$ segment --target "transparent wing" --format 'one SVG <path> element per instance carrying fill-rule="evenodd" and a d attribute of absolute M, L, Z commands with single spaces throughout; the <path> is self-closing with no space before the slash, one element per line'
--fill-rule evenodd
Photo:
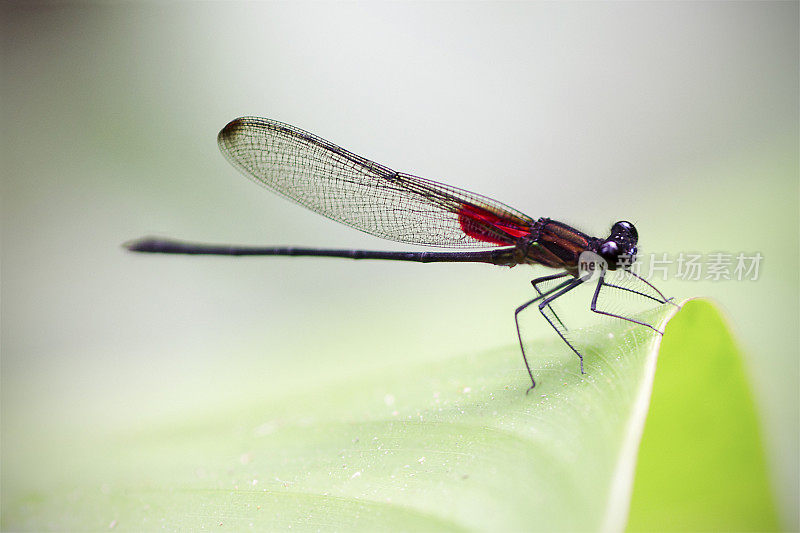
<path fill-rule="evenodd" d="M 221 150 L 228 160 L 248 177 L 274 191 L 324 216 L 378 237 L 400 242 L 443 247 L 483 248 L 513 244 L 517 239 L 529 233 L 533 219 L 497 201 L 463 190 L 395 171 L 359 156 L 314 135 L 284 123 L 263 118 L 245 117 L 233 120 L 219 133 L 218 142 Z"/>

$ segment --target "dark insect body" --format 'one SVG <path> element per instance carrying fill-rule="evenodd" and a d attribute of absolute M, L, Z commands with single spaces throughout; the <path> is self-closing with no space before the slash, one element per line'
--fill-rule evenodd
<path fill-rule="evenodd" d="M 599 276 L 590 307 L 593 312 L 629 321 L 659 331 L 651 324 L 598 309 L 597 301 L 603 287 L 624 290 L 664 304 L 670 300 L 648 282 L 629 269 L 636 257 L 638 234 L 632 223 L 624 221 L 615 222 L 607 239 L 591 237 L 566 224 L 547 218 L 534 219 L 498 201 L 464 190 L 396 171 L 357 155 L 301 129 L 270 119 L 244 117 L 232 121 L 219 133 L 218 141 L 221 151 L 231 163 L 252 180 L 322 215 L 370 234 L 393 241 L 446 248 L 478 248 L 482 250 L 442 252 L 408 252 L 279 247 L 258 247 L 193 243 L 157 238 L 145 238 L 125 244 L 130 251 L 151 253 L 250 256 L 305 256 L 433 262 L 480 262 L 511 267 L 518 264 L 540 265 L 563 271 L 531 280 L 538 295 L 515 310 L 515 320 L 520 347 L 533 388 L 536 384 L 526 356 L 518 319 L 520 312 L 535 303 L 544 317 L 578 357 L 583 374 L 583 356 L 566 337 L 566 327 L 550 306 L 557 299 L 594 277 L 583 266 L 598 267 Z M 606 271 L 624 269 L 644 287 L 641 292 L 606 281 Z M 556 281 L 556 286 L 542 291 L 539 285 Z"/>

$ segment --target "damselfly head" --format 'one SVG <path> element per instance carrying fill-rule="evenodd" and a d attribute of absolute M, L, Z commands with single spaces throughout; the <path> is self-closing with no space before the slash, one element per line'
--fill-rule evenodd
<path fill-rule="evenodd" d="M 629 269 L 635 260 L 637 250 L 638 232 L 632 223 L 625 221 L 619 221 L 612 226 L 610 236 L 598 246 L 596 253 L 602 257 L 607 263 L 609 270 L 615 270 L 618 268 Z"/>

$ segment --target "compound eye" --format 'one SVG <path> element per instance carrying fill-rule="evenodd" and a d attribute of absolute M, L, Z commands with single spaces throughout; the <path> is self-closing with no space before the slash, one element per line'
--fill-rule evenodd
<path fill-rule="evenodd" d="M 633 239 L 633 240 L 638 241 L 638 233 L 636 229 L 633 224 L 627 221 L 620 221 L 616 222 L 612 228 L 612 234 L 616 231 L 623 231 L 629 234 Z"/>
<path fill-rule="evenodd" d="M 608 264 L 612 266 L 616 264 L 618 259 L 619 253 L 619 247 L 617 243 L 613 241 L 607 241 L 602 244 L 598 251 L 598 255 L 600 255 Z"/>

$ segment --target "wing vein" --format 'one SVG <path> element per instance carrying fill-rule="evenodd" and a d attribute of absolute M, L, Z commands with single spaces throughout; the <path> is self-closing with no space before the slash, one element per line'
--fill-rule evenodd
<path fill-rule="evenodd" d="M 396 171 L 353 153 L 303 130 L 274 120 L 250 117 L 233 120 L 219 133 L 218 140 L 221 151 L 231 163 L 252 180 L 297 203 L 322 215 L 378 237 L 400 242 L 442 247 L 481 248 L 511 244 L 532 225 L 533 219 L 495 200 L 464 190 Z"/>

